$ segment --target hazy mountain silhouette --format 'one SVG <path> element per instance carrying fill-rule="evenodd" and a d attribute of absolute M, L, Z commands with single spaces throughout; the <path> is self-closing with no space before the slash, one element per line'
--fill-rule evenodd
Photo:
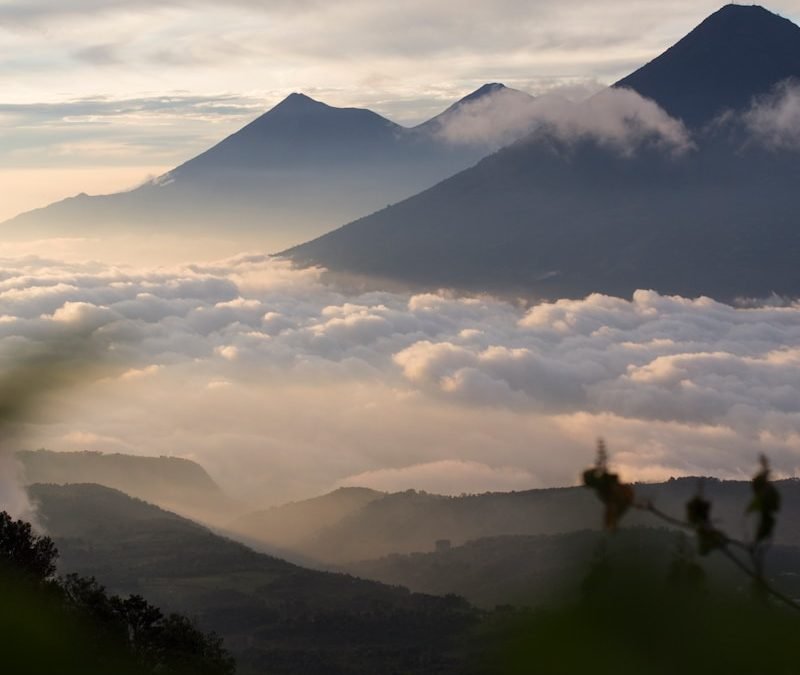
<path fill-rule="evenodd" d="M 287 549 L 300 545 L 326 528 L 336 524 L 376 499 L 382 498 L 386 494 L 368 488 L 344 487 L 324 495 L 306 500 L 299 501 L 247 514 L 228 524 L 227 529 L 231 532 L 248 537 L 256 541 Z"/>
<path fill-rule="evenodd" d="M 414 128 L 413 131 L 435 138 L 441 138 L 441 134 L 447 125 L 463 114 L 472 114 L 480 116 L 489 106 L 497 106 L 499 111 L 523 108 L 533 103 L 534 97 L 524 92 L 507 87 L 501 83 L 487 83 L 450 106 L 441 113 Z M 476 141 L 474 145 L 482 145 Z"/>
<path fill-rule="evenodd" d="M 318 560 L 340 564 L 398 554 L 434 551 L 436 540 L 449 540 L 454 547 L 472 540 L 503 535 L 549 535 L 602 527 L 601 515 L 596 497 L 583 487 L 570 487 L 452 497 L 409 491 L 387 495 L 370 501 L 357 510 L 295 544 L 295 549 Z M 751 488 L 748 482 L 719 480 L 705 478 L 704 493 L 714 504 L 715 522 L 723 528 L 738 534 L 742 532 L 744 506 L 750 498 Z M 698 478 L 683 478 L 661 483 L 637 485 L 637 494 L 652 499 L 662 510 L 681 516 L 686 502 L 697 492 Z M 783 505 L 776 533 L 776 543 L 800 547 L 800 480 L 777 481 L 783 500 Z M 646 514 L 632 513 L 626 517 L 626 525 L 654 525 L 653 519 Z"/>
<path fill-rule="evenodd" d="M 800 28 L 787 19 L 781 18 L 761 7 L 729 4 L 710 16 L 689 34 L 657 58 L 618 82 L 615 86 L 630 88 L 655 101 L 671 115 L 693 126 L 706 124 L 725 111 L 745 109 L 754 97 L 764 93 L 783 80 L 800 75 Z"/>
<path fill-rule="evenodd" d="M 255 244 L 272 250 L 305 240 L 336 225 L 419 191 L 476 162 L 494 148 L 481 143 L 453 143 L 435 133 L 444 119 L 460 107 L 458 103 L 430 122 L 409 130 L 367 109 L 333 107 L 295 92 L 272 109 L 216 145 L 164 175 L 131 191 L 101 196 L 80 195 L 15 217 L 5 223 L 4 236 L 15 237 L 117 233 L 122 228 L 136 227 L 136 232 L 209 232 L 218 236 L 243 235 Z M 472 92 L 463 102 L 472 103 L 501 90 L 512 92 L 497 84 Z"/>
<path fill-rule="evenodd" d="M 15 454 L 27 483 L 72 484 L 94 483 L 119 490 L 133 496 L 206 522 L 223 523 L 246 508 L 224 493 L 204 469 L 197 463 L 177 457 L 151 457 L 93 452 L 54 452 L 41 449 L 36 451 L 23 451 Z"/>
<path fill-rule="evenodd" d="M 285 252 L 299 264 L 320 264 L 334 271 L 365 277 L 373 283 L 398 282 L 413 287 L 455 287 L 469 290 L 505 292 L 543 298 L 580 297 L 595 291 L 627 296 L 639 287 L 691 296 L 703 294 L 726 300 L 741 296 L 800 293 L 796 262 L 800 249 L 800 230 L 794 194 L 800 175 L 800 148 L 780 147 L 755 136 L 743 117 L 734 115 L 693 135 L 683 147 L 665 146 L 663 137 L 642 131 L 641 117 L 622 115 L 618 123 L 632 133 L 627 146 L 607 131 L 566 133 L 547 126 L 418 195 Z M 800 78 L 800 29 L 759 7 L 728 7 L 712 16 L 672 55 L 668 52 L 638 73 L 631 84 L 660 96 L 658 103 L 695 121 L 769 91 L 776 81 L 793 74 Z M 705 98 L 694 97 L 698 81 L 689 78 L 685 94 L 681 84 L 693 62 L 701 75 L 706 64 L 723 63 L 732 49 L 740 59 L 760 64 L 734 93 L 735 83 L 724 78 L 709 82 Z M 591 100 L 584 116 L 591 117 Z M 612 89 L 607 95 L 624 96 Z"/>

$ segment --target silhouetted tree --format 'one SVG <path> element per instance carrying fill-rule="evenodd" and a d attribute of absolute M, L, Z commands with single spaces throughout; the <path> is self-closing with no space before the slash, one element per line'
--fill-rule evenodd
<path fill-rule="evenodd" d="M 89 623 L 97 637 L 128 652 L 136 664 L 147 672 L 162 675 L 234 675 L 236 662 L 223 646 L 221 638 L 214 634 L 204 634 L 187 618 L 177 614 L 164 615 L 161 610 L 137 595 L 127 597 L 109 596 L 105 588 L 94 579 L 71 574 L 59 579 L 54 578 L 58 552 L 51 538 L 35 534 L 30 523 L 12 519 L 7 512 L 0 512 L 0 574 L 10 574 L 21 578 L 24 584 L 34 587 L 44 587 L 53 592 L 61 607 Z"/>
<path fill-rule="evenodd" d="M 6 512 L 0 512 L 0 563 L 14 572 L 39 581 L 47 580 L 55 574 L 58 552 L 53 542 L 49 537 L 36 535 L 30 523 L 19 520 L 15 520 Z"/>
<path fill-rule="evenodd" d="M 770 479 L 770 469 L 768 461 L 764 455 L 760 456 L 760 468 L 751 482 L 753 497 L 744 511 L 756 517 L 754 532 L 748 542 L 733 538 L 714 525 L 712 518 L 712 503 L 704 497 L 701 480 L 696 495 L 686 503 L 685 520 L 662 512 L 651 500 L 637 500 L 634 487 L 621 481 L 619 475 L 610 471 L 608 465 L 608 453 L 604 442 L 601 438 L 598 442 L 595 465 L 582 473 L 583 484 L 594 491 L 604 506 L 604 522 L 606 529 L 614 530 L 625 513 L 632 508 L 648 512 L 668 524 L 693 532 L 696 537 L 698 553 L 704 556 L 718 550 L 742 572 L 751 578 L 758 592 L 771 597 L 796 610 L 800 610 L 800 604 L 780 592 L 769 583 L 764 572 L 764 557 L 771 541 L 781 504 L 780 495 Z"/>

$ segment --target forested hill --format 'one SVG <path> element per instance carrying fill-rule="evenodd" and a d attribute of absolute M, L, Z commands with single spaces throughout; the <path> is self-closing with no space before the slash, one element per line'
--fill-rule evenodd
<path fill-rule="evenodd" d="M 55 452 L 42 450 L 17 452 L 16 456 L 22 466 L 26 482 L 59 484 L 94 483 L 106 486 L 184 514 L 211 522 L 225 522 L 244 508 L 224 493 L 203 467 L 193 461 L 176 457 L 153 457 L 93 452 Z"/>
<path fill-rule="evenodd" d="M 507 535 L 531 535 L 554 534 L 601 528 L 602 520 L 598 502 L 591 492 L 581 487 L 571 487 L 451 497 L 412 491 L 391 494 L 373 500 L 325 528 L 308 530 L 304 539 L 298 530 L 295 550 L 312 558 L 336 564 L 378 558 L 392 554 L 434 551 L 436 540 L 447 539 L 454 547 L 474 539 Z M 683 516 L 686 503 L 702 484 L 704 492 L 714 502 L 714 521 L 739 536 L 749 526 L 744 509 L 751 499 L 751 485 L 743 481 L 722 481 L 711 478 L 680 478 L 661 483 L 636 485 L 637 493 L 643 498 L 650 498 L 662 509 L 679 517 Z M 783 480 L 776 483 L 782 497 L 782 509 L 776 531 L 776 543 L 800 546 L 800 480 Z M 647 514 L 632 513 L 625 519 L 632 525 L 653 525 Z M 272 529 L 262 531 L 261 540 L 268 544 Z M 259 538 L 258 530 L 254 529 L 248 536 Z"/>
<path fill-rule="evenodd" d="M 111 489 L 95 485 L 33 485 L 29 492 L 39 506 L 40 518 L 61 551 L 61 571 L 95 576 L 113 592 L 140 594 L 162 608 L 195 617 L 203 630 L 214 630 L 225 638 L 225 645 L 236 654 L 241 674 L 309 675 L 335 673 L 372 675 L 387 672 L 418 673 L 457 672 L 460 640 L 477 616 L 464 600 L 413 594 L 404 589 L 339 574 L 311 571 L 253 551 L 185 519 Z"/>

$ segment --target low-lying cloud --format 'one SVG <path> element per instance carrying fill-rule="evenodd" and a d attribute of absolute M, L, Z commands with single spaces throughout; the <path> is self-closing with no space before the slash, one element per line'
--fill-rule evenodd
<path fill-rule="evenodd" d="M 483 493 L 489 491 L 529 490 L 533 487 L 540 487 L 538 479 L 528 471 L 512 467 L 493 467 L 474 461 L 448 460 L 441 460 L 433 462 L 420 464 L 399 468 L 380 469 L 357 474 L 341 481 L 339 485 L 343 487 L 356 487 L 367 485 L 374 489 L 392 492 L 410 489 L 426 491 L 435 494 Z"/>
<path fill-rule="evenodd" d="M 451 143 L 488 145 L 498 148 L 526 135 L 548 134 L 568 143 L 590 138 L 625 154 L 631 154 L 644 142 L 654 143 L 671 152 L 683 153 L 694 146 L 688 131 L 680 121 L 671 117 L 654 102 L 629 89 L 606 88 L 598 92 L 581 100 L 572 90 L 569 97 L 556 91 L 534 98 L 502 88 L 474 101 L 466 103 L 444 119 L 438 135 Z"/>
<path fill-rule="evenodd" d="M 800 150 L 800 81 L 794 80 L 787 80 L 776 87 L 770 95 L 758 99 L 744 115 L 745 124 L 754 137 L 774 149 Z"/>
<path fill-rule="evenodd" d="M 748 475 L 757 452 L 767 452 L 782 475 L 794 475 L 800 467 L 800 337 L 800 305 L 732 307 L 704 298 L 691 300 L 639 290 L 630 300 L 598 295 L 525 307 L 487 297 L 378 292 L 347 294 L 321 282 L 321 270 L 293 270 L 287 262 L 251 254 L 214 263 L 157 269 L 137 269 L 26 258 L 4 260 L 0 277 L 0 356 L 78 335 L 100 350 L 109 367 L 75 394 L 55 398 L 46 417 L 26 424 L 26 445 L 63 450 L 84 449 L 184 456 L 198 460 L 229 489 L 261 505 L 302 497 L 341 485 L 361 484 L 387 490 L 413 487 L 456 493 L 574 483 L 578 471 L 590 459 L 595 436 L 605 435 L 628 478 L 653 479 L 685 474 Z"/>

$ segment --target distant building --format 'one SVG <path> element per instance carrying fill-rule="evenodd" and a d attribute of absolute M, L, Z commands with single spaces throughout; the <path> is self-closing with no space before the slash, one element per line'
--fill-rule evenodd
<path fill-rule="evenodd" d="M 443 552 L 451 550 L 451 540 L 447 539 L 440 539 L 435 542 L 435 548 L 436 552 Z"/>

